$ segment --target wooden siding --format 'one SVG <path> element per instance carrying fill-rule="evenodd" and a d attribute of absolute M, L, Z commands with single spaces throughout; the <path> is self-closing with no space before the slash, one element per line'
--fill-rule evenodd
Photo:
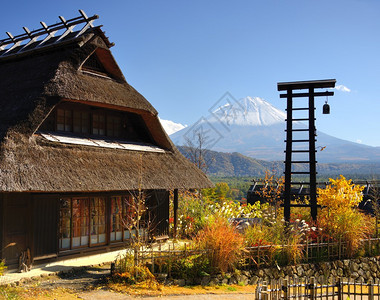
<path fill-rule="evenodd" d="M 154 235 L 165 235 L 169 233 L 169 192 L 164 190 L 157 190 L 149 192 L 148 201 L 149 210 L 153 218 L 152 220 L 154 224 Z"/>
<path fill-rule="evenodd" d="M 33 242 L 32 255 L 35 259 L 39 259 L 51 257 L 56 257 L 58 254 L 58 228 L 59 216 L 58 212 L 59 208 L 59 199 L 58 195 L 46 195 L 38 194 L 33 196 Z"/>
<path fill-rule="evenodd" d="M 22 193 L 5 194 L 3 199 L 4 201 L 4 230 L 3 234 L 4 246 L 3 254 L 8 266 L 18 266 L 18 263 L 21 252 L 26 250 L 29 246 L 30 236 L 30 205 L 31 203 L 30 198 L 30 194 Z"/>

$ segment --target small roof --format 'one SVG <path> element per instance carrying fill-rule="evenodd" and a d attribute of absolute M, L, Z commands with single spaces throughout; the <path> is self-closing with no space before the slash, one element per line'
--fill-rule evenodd
<path fill-rule="evenodd" d="M 284 82 L 280 82 L 277 84 L 278 90 L 279 91 L 287 90 L 292 89 L 290 90 L 303 89 L 315 88 L 313 89 L 320 88 L 331 88 L 335 87 L 336 81 L 336 79 L 327 79 L 323 80 L 316 80 L 304 81 Z"/>

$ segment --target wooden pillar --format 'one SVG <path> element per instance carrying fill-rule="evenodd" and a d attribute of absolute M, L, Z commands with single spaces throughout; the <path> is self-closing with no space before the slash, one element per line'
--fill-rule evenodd
<path fill-rule="evenodd" d="M 177 232 L 178 218 L 178 189 L 175 189 L 174 192 L 173 206 L 174 212 L 174 221 L 173 219 L 174 225 L 174 238 L 178 237 L 177 236 Z"/>
<path fill-rule="evenodd" d="M 291 173 L 292 149 L 292 141 L 293 137 L 292 133 L 293 129 L 292 118 L 293 118 L 292 109 L 292 101 L 293 103 L 292 94 L 292 90 L 288 88 L 287 93 L 287 119 L 286 124 L 287 122 L 286 131 L 286 145 L 285 172 L 285 176 L 284 199 L 284 219 L 287 224 L 290 220 L 290 215 L 291 193 L 291 185 L 292 177 Z"/>
<path fill-rule="evenodd" d="M 310 169 L 309 167 L 310 173 L 310 195 L 311 215 L 313 220 L 316 221 L 317 219 L 317 207 L 316 174 L 316 151 L 315 142 L 316 138 L 315 117 L 314 91 L 314 88 L 310 88 L 309 91 L 309 159 Z"/>

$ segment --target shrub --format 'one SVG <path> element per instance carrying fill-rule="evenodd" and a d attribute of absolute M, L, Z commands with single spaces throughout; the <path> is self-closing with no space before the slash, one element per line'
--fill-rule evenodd
<path fill-rule="evenodd" d="M 197 232 L 203 228 L 207 222 L 207 217 L 211 214 L 209 209 L 210 205 L 206 200 L 202 199 L 197 194 L 186 192 L 180 195 L 178 215 L 178 223 L 177 232 L 179 237 L 184 238 L 191 238 L 195 236 Z M 173 223 L 169 224 L 173 226 Z"/>
<path fill-rule="evenodd" d="M 0 263 L 0 275 L 1 277 L 4 273 L 4 272 L 7 268 L 5 265 L 5 261 L 3 260 L 1 260 Z"/>
<path fill-rule="evenodd" d="M 249 227 L 244 231 L 244 237 L 245 243 L 247 247 L 252 247 L 257 246 L 268 245 L 272 244 L 268 238 L 268 228 L 264 226 L 258 225 L 254 225 Z"/>
<path fill-rule="evenodd" d="M 202 198 L 195 194 L 191 193 L 183 193 L 179 202 L 178 223 L 177 231 L 178 237 L 185 238 L 191 238 L 193 237 L 208 224 L 213 223 L 215 219 L 220 218 L 227 220 L 231 218 L 237 218 L 241 217 L 250 218 L 261 218 L 263 214 L 268 208 L 268 204 L 260 204 L 260 202 L 256 202 L 255 204 L 246 204 L 242 205 L 238 202 L 236 202 L 222 198 L 216 200 L 204 192 L 204 197 Z M 170 226 L 174 226 L 171 218 L 170 220 Z"/>
<path fill-rule="evenodd" d="M 178 259 L 174 260 L 175 261 L 170 262 L 171 266 L 171 276 L 174 278 L 189 279 L 194 278 L 198 278 L 205 275 L 210 273 L 210 264 L 206 255 L 200 254 L 192 255 Z"/>
<path fill-rule="evenodd" d="M 319 225 L 322 227 L 325 234 L 327 233 L 330 237 L 336 240 L 341 240 L 347 243 L 348 256 L 351 256 L 358 250 L 361 240 L 369 235 L 371 231 L 370 227 L 368 224 L 368 218 L 356 208 L 362 199 L 362 191 L 364 187 L 352 184 L 351 180 L 347 180 L 344 176 L 340 175 L 336 180 L 330 179 L 331 184 L 324 189 L 318 189 L 318 204 L 324 206 L 319 217 Z"/>
<path fill-rule="evenodd" d="M 202 250 L 207 250 L 206 255 L 213 271 L 218 272 L 218 271 L 225 272 L 232 269 L 238 261 L 243 249 L 243 238 L 224 218 L 216 218 L 214 223 L 207 226 L 197 234 L 195 241 L 198 248 Z"/>
<path fill-rule="evenodd" d="M 355 185 L 353 184 L 351 179 L 347 180 L 342 174 L 340 177 L 336 179 L 329 179 L 330 183 L 325 189 L 318 189 L 318 204 L 326 207 L 332 215 L 340 213 L 351 209 L 358 206 L 358 205 L 362 200 L 362 193 L 361 193 L 365 186 Z"/>
<path fill-rule="evenodd" d="M 286 264 L 291 264 L 295 265 L 300 262 L 303 258 L 304 257 L 303 250 L 303 244 L 302 246 L 303 238 L 303 233 L 298 229 L 300 228 L 290 226 L 290 228 L 288 234 L 287 242 L 284 247 L 283 250 L 284 257 L 286 261 Z"/>
<path fill-rule="evenodd" d="M 128 284 L 133 284 L 144 281 L 151 285 L 155 285 L 156 281 L 155 277 L 149 270 L 146 266 L 142 266 L 134 265 L 134 256 L 130 252 L 126 252 L 123 256 L 118 256 L 115 261 L 115 273 L 112 278 L 114 281 L 121 282 Z"/>
<path fill-rule="evenodd" d="M 329 214 L 328 210 L 323 210 L 320 215 L 319 219 L 319 223 L 325 233 L 327 233 L 330 237 L 336 241 L 340 240 L 347 243 L 347 252 L 349 256 L 353 256 L 359 248 L 361 244 L 361 240 L 369 236 L 371 231 L 370 226 L 368 226 L 368 218 L 362 213 L 357 210 L 352 209 L 350 210 L 342 211 L 339 213 L 333 214 Z"/>

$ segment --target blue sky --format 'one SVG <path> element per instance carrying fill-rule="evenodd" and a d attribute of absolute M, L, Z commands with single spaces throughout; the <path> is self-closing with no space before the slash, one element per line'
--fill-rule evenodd
<path fill-rule="evenodd" d="M 157 109 L 161 118 L 184 124 L 191 124 L 207 113 L 208 109 L 227 91 L 237 98 L 256 96 L 263 98 L 278 108 L 285 109 L 285 101 L 279 98 L 276 82 L 336 78 L 338 84 L 347 87 L 350 91 L 335 90 L 335 96 L 329 98 L 331 115 L 320 115 L 325 98 L 317 101 L 317 129 L 334 136 L 374 146 L 380 145 L 380 0 L 238 0 L 234 1 L 216 0 L 167 0 L 79 1 L 67 0 L 62 1 L 17 1 L 2 3 L 0 14 L 0 39 L 7 37 L 4 31 L 9 31 L 14 35 L 22 33 L 23 25 L 32 30 L 40 27 L 39 21 L 51 24 L 59 21 L 59 14 L 68 19 L 78 16 L 78 9 L 82 9 L 89 15 L 97 14 L 101 17 L 95 24 L 102 24 L 108 38 L 116 44 L 112 51 L 128 82 L 146 97 Z"/>

